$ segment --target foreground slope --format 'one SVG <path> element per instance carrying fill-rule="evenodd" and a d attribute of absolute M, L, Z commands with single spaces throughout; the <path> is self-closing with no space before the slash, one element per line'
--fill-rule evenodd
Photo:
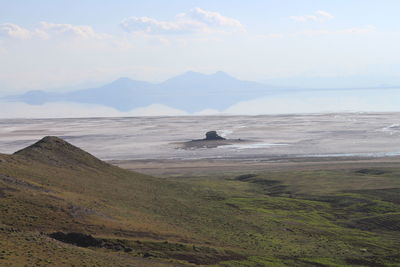
<path fill-rule="evenodd" d="M 160 246 L 163 253 L 151 257 L 162 258 L 171 258 L 176 261 L 206 263 L 215 263 L 221 260 L 240 258 L 237 254 L 231 251 L 217 250 L 208 246 L 193 247 L 197 240 L 192 232 L 180 226 L 185 223 L 174 215 L 184 215 L 186 206 L 185 201 L 193 196 L 191 187 L 124 170 L 101 161 L 78 148 L 56 137 L 46 137 L 38 142 L 12 155 L 0 155 L 0 193 L 2 233 L 8 241 L 6 247 L 18 241 L 32 248 L 41 248 L 45 242 L 49 252 L 35 256 L 39 260 L 53 257 L 53 252 L 47 235 L 58 231 L 90 234 L 107 239 L 112 244 L 120 242 L 139 242 L 124 245 L 134 251 L 127 254 L 131 257 L 128 261 L 125 256 L 121 258 L 121 264 L 132 261 L 136 263 L 138 257 L 150 258 L 149 250 L 156 250 Z M 18 245 L 5 252 L 8 257 L 2 257 L 12 262 L 17 258 L 24 262 L 32 257 L 33 250 L 14 252 Z M 33 245 L 26 241 L 25 235 L 32 236 Z M 101 260 L 96 263 L 108 265 L 108 261 Z M 155 262 L 153 258 L 152 264 L 166 264 Z M 79 262 L 79 256 L 72 262 Z M 146 240 L 143 245 L 140 240 Z M 167 240 L 172 243 L 163 243 Z M 62 253 L 57 259 L 62 258 Z"/>
<path fill-rule="evenodd" d="M 365 169 L 326 171 L 311 171 L 269 172 L 254 174 L 219 174 L 211 177 L 157 178 L 121 169 L 103 162 L 84 151 L 56 137 L 46 137 L 38 142 L 12 155 L 0 155 L 0 228 L 1 264 L 58 266 L 63 265 L 129 266 L 200 265 L 241 266 L 398 266 L 400 262 L 398 250 L 400 239 L 398 230 L 400 209 L 399 195 L 400 181 L 400 170 Z M 66 235 L 72 232 L 76 235 Z"/>

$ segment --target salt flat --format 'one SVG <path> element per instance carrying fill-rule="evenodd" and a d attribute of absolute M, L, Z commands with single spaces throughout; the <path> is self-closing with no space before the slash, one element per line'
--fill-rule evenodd
<path fill-rule="evenodd" d="M 12 153 L 34 142 L 47 135 L 53 135 L 58 136 L 104 160 L 132 160 L 149 159 L 176 160 L 185 159 L 189 160 L 202 159 L 268 159 L 302 157 L 375 157 L 400 155 L 400 113 L 341 113 L 337 114 L 278 115 L 258 116 L 204 116 L 158 117 L 108 118 L 66 119 L 6 119 L 0 120 L 0 153 Z M 252 144 L 220 146 L 216 148 L 182 149 L 175 143 L 203 138 L 205 131 L 216 130 L 225 137 L 234 139 L 238 138 L 252 140 Z"/>

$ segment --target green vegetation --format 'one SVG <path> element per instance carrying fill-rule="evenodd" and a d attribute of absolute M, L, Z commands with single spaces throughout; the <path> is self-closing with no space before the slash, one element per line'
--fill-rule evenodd
<path fill-rule="evenodd" d="M 89 154 L 59 139 L 50 137 L 13 155 L 0 155 L 0 266 L 186 266 L 199 265 L 222 266 L 400 266 L 400 169 L 356 169 L 329 170 L 262 172 L 255 174 L 220 174 L 209 176 L 157 178 L 121 169 L 98 160 Z M 84 233 L 100 240 L 103 245 L 84 247 L 55 240 L 48 235 L 57 231 Z"/>

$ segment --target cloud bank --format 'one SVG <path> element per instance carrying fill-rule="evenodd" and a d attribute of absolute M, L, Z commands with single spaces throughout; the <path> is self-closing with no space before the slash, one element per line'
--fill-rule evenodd
<path fill-rule="evenodd" d="M 10 38 L 17 39 L 28 39 L 32 37 L 32 32 L 15 24 L 11 23 L 2 23 L 4 24 L 0 24 L 0 37 Z"/>
<path fill-rule="evenodd" d="M 313 13 L 315 14 L 310 15 L 296 16 L 290 16 L 289 18 L 297 22 L 310 22 L 308 21 L 317 22 L 324 22 L 333 19 L 334 17 L 333 15 L 326 11 L 320 10 L 317 11 Z"/>
<path fill-rule="evenodd" d="M 27 29 L 15 24 L 11 23 L 6 23 L 0 24 L 0 37 L 12 39 L 26 40 L 35 38 L 42 39 L 49 39 L 53 37 L 69 37 L 87 39 L 102 39 L 109 38 L 109 35 L 95 32 L 92 26 L 84 25 L 61 24 L 46 22 L 41 22 L 38 27 L 31 30 Z"/>
<path fill-rule="evenodd" d="M 170 34 L 182 34 L 203 33 L 226 32 L 239 32 L 244 31 L 244 27 L 238 20 L 224 16 L 217 12 L 207 11 L 197 7 L 185 13 L 178 14 L 174 21 L 163 21 L 148 17 L 130 17 L 123 20 L 119 25 L 127 32 L 139 32 L 158 35 Z"/>
<path fill-rule="evenodd" d="M 371 25 L 363 27 L 356 27 L 343 29 L 333 30 L 306 30 L 295 33 L 294 36 L 298 35 L 309 36 L 330 35 L 338 35 L 342 34 L 347 35 L 356 35 L 367 34 L 375 32 L 377 29 L 375 26 Z"/>

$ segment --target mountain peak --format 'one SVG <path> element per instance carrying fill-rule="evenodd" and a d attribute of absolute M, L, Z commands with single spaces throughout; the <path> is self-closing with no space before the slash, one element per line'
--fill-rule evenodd
<path fill-rule="evenodd" d="M 221 71 L 219 71 L 215 72 L 214 74 L 212 74 L 213 76 L 228 77 L 233 78 L 232 76 L 225 72 Z"/>
<path fill-rule="evenodd" d="M 188 72 L 185 72 L 182 74 L 175 77 L 198 77 L 207 76 L 204 74 L 199 72 L 191 71 L 186 71 Z"/>
<path fill-rule="evenodd" d="M 56 136 L 45 136 L 45 137 L 38 141 L 36 144 L 51 143 L 67 143 L 67 142 L 60 138 Z"/>
<path fill-rule="evenodd" d="M 117 79 L 112 82 L 112 84 L 129 84 L 135 81 L 133 81 L 133 80 L 127 77 L 121 77 Z"/>
<path fill-rule="evenodd" d="M 113 89 L 117 88 L 122 89 L 129 89 L 141 87 L 145 87 L 151 85 L 149 82 L 134 80 L 131 79 L 127 77 L 122 77 L 115 80 L 109 84 L 104 85 L 102 88 Z"/>
<path fill-rule="evenodd" d="M 126 77 L 121 77 L 116 80 L 113 82 L 125 82 L 132 81 L 130 78 Z"/>
<path fill-rule="evenodd" d="M 47 136 L 33 144 L 25 148 L 14 153 L 14 155 L 21 156 L 28 158 L 31 160 L 36 161 L 50 165 L 63 166 L 75 166 L 83 165 L 93 167 L 105 164 L 94 156 L 56 136 Z"/>
<path fill-rule="evenodd" d="M 197 72 L 189 70 L 189 71 L 184 72 L 182 75 L 186 75 L 197 74 L 202 74 L 199 72 Z"/>
<path fill-rule="evenodd" d="M 207 83 L 213 82 L 217 83 L 221 81 L 233 80 L 237 80 L 235 78 L 226 73 L 222 71 L 219 71 L 215 73 L 211 74 L 205 74 L 198 72 L 190 71 L 188 71 L 180 75 L 174 77 L 164 82 L 164 84 L 179 83 L 196 83 L 209 82 Z"/>
<path fill-rule="evenodd" d="M 235 78 L 233 77 L 227 73 L 223 71 L 218 71 L 212 74 L 206 74 L 198 72 L 192 71 L 188 71 L 180 75 L 179 75 L 175 77 L 224 77 Z"/>
<path fill-rule="evenodd" d="M 16 154 L 26 152 L 32 150 L 41 150 L 48 149 L 46 150 L 60 149 L 64 147 L 72 146 L 72 145 L 60 138 L 55 136 L 47 136 L 28 147 L 16 152 Z"/>

